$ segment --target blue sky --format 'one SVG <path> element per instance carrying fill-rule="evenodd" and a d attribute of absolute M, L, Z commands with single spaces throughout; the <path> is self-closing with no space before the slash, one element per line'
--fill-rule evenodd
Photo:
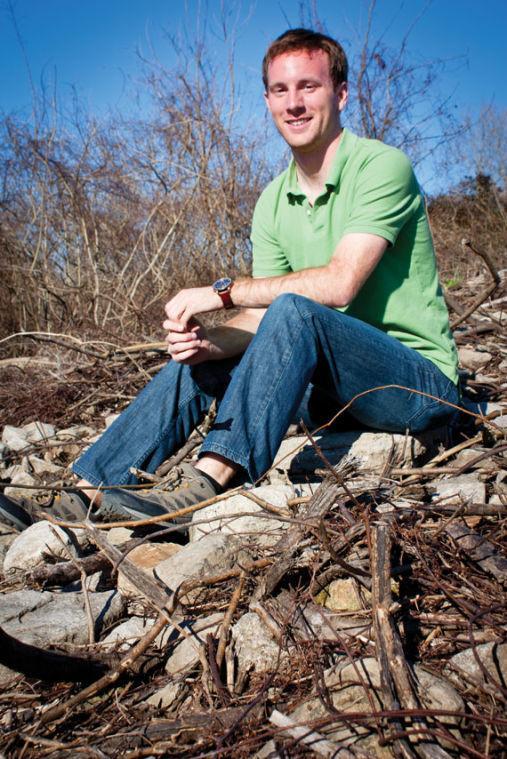
<path fill-rule="evenodd" d="M 288 26 L 300 24 L 301 0 L 259 0 L 255 3 L 212 0 L 205 2 L 177 0 L 0 0 L 0 111 L 29 113 L 31 100 L 30 73 L 37 88 L 42 80 L 54 82 L 60 103 L 72 98 L 73 88 L 92 113 L 104 114 L 111 108 L 126 111 L 134 107 L 130 92 L 140 73 L 138 51 L 150 58 L 156 56 L 163 65 L 175 62 L 165 35 L 176 33 L 186 25 L 191 31 L 198 24 L 207 23 L 212 44 L 219 55 L 220 7 L 228 9 L 228 28 L 236 27 L 237 47 L 235 64 L 237 75 L 246 85 L 251 103 L 262 106 L 259 66 L 266 45 Z M 410 51 L 417 60 L 441 58 L 450 61 L 440 83 L 440 90 L 449 95 L 457 113 L 477 113 L 482 105 L 493 103 L 499 108 L 507 108 L 507 56 L 505 50 L 507 35 L 507 2 L 500 0 L 435 0 L 429 3 L 424 0 L 378 0 L 375 15 L 374 34 L 383 33 L 388 44 L 397 46 L 411 23 L 422 13 L 410 36 Z M 317 0 L 314 4 L 328 31 L 341 40 L 348 53 L 353 50 L 365 28 L 367 3 L 360 0 Z"/>

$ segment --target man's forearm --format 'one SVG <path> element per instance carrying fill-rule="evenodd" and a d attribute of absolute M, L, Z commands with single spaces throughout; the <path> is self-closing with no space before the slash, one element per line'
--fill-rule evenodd
<path fill-rule="evenodd" d="M 248 308 L 268 307 L 279 295 L 286 293 L 292 293 L 305 296 L 320 303 L 334 307 L 347 305 L 349 293 L 345 288 L 337 287 L 336 277 L 328 265 L 321 267 L 308 269 L 274 277 L 252 279 L 248 278 L 236 280 L 232 293 L 235 305 Z"/>
<path fill-rule="evenodd" d="M 231 297 L 234 305 L 252 310 L 267 308 L 282 293 L 292 293 L 305 296 L 322 304 L 333 307 L 342 307 L 348 305 L 355 297 L 380 260 L 387 246 L 387 240 L 377 235 L 364 233 L 351 233 L 342 238 L 330 262 L 322 267 L 310 268 L 276 277 L 253 279 L 242 279 L 235 282 L 231 291 Z M 186 325 L 191 317 L 201 313 L 223 309 L 224 305 L 219 294 L 215 292 L 211 286 L 181 290 L 165 305 L 165 311 L 168 318 L 166 329 L 172 329 L 171 325 L 178 321 Z"/>
<path fill-rule="evenodd" d="M 384 253 L 387 246 L 387 241 L 375 235 L 363 234 L 350 234 L 342 238 L 332 258 L 327 265 L 307 269 L 275 277 L 237 280 L 231 294 L 235 304 L 249 308 L 269 306 L 277 296 L 286 293 L 292 293 L 305 296 L 324 305 L 337 308 L 347 306 L 356 296 L 362 286 L 373 270 Z"/>

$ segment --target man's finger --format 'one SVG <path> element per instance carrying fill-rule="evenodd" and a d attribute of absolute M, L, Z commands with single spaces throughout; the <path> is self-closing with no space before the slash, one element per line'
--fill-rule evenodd
<path fill-rule="evenodd" d="M 170 332 L 165 336 L 165 341 L 169 344 L 173 344 L 193 342 L 200 340 L 196 336 L 194 332 L 178 333 L 174 332 Z"/>
<path fill-rule="evenodd" d="M 183 352 L 172 355 L 173 360 L 179 363 L 181 363 L 191 358 L 197 354 L 200 348 L 195 348 Z"/>
<path fill-rule="evenodd" d="M 187 326 L 183 322 L 172 319 L 166 319 L 163 323 L 163 327 L 166 331 L 171 332 L 179 332 L 179 333 L 187 331 Z"/>

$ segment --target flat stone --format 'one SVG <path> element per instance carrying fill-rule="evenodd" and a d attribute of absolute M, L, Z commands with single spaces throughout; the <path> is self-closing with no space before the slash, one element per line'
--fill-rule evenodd
<path fill-rule="evenodd" d="M 146 574 L 152 578 L 154 577 L 153 569 L 162 562 L 174 556 L 182 550 L 182 546 L 178 544 L 168 543 L 146 543 L 136 547 L 127 554 L 127 558 L 137 567 L 145 571 Z M 129 581 L 123 572 L 120 564 L 118 575 L 117 589 L 127 598 L 135 598 L 139 596 L 139 592 L 135 586 Z"/>
<path fill-rule="evenodd" d="M 209 633 L 216 634 L 225 614 L 223 613 L 216 613 L 206 617 L 198 619 L 192 622 L 186 621 L 183 626 L 189 634 L 189 637 L 185 637 L 181 642 L 177 644 L 173 652 L 167 661 L 165 667 L 166 672 L 173 675 L 182 674 L 192 670 L 199 662 L 199 647 L 205 646 L 206 638 Z"/>
<path fill-rule="evenodd" d="M 481 535 L 475 532 L 466 525 L 456 520 L 454 520 L 445 527 L 445 532 L 452 538 L 459 550 L 465 554 L 470 559 L 478 563 L 481 568 L 491 574 L 499 581 L 503 583 L 507 583 L 507 560 L 497 548 L 496 546 Z"/>
<path fill-rule="evenodd" d="M 480 351 L 466 346 L 458 348 L 459 361 L 460 365 L 464 366 L 474 371 L 482 367 L 491 360 L 492 355 L 486 351 Z"/>
<path fill-rule="evenodd" d="M 133 616 L 118 625 L 105 636 L 101 642 L 101 646 L 108 648 L 114 647 L 120 650 L 126 650 L 136 643 L 140 639 L 153 627 L 156 620 L 142 616 Z M 178 638 L 178 634 L 170 623 L 158 635 L 153 642 L 154 648 L 165 649 L 173 640 Z M 174 620 L 183 625 L 186 623 L 179 618 Z"/>
<path fill-rule="evenodd" d="M 65 644 L 81 645 L 88 643 L 88 626 L 82 593 L 58 593 L 30 590 L 21 590 L 3 594 L 0 606 L 0 626 L 8 633 L 22 642 L 41 647 Z M 115 590 L 101 593 L 89 593 L 90 604 L 97 634 L 104 627 L 114 622 L 124 612 L 124 603 L 122 597 Z"/>
<path fill-rule="evenodd" d="M 458 685 L 483 686 L 488 686 L 491 694 L 498 690 L 497 682 L 504 685 L 507 679 L 507 643 L 500 644 L 491 642 L 475 646 L 475 653 L 473 648 L 466 649 L 454 655 L 445 666 L 444 673 L 451 681 Z M 486 679 L 483 670 L 476 659 L 478 658 L 489 675 Z"/>
<path fill-rule="evenodd" d="M 77 552 L 69 532 L 44 520 L 33 524 L 18 535 L 6 553 L 4 560 L 4 572 L 25 572 L 45 563 L 49 557 L 65 560 L 69 558 L 69 552 L 73 557 L 77 557 Z"/>
<path fill-rule="evenodd" d="M 155 569 L 155 576 L 172 590 L 176 590 L 181 583 L 188 579 L 201 577 L 210 574 L 214 574 L 232 568 L 237 562 L 248 561 L 249 555 L 242 547 L 243 541 L 238 537 L 216 533 L 205 535 L 199 540 L 185 546 L 177 554 L 157 565 Z"/>
<path fill-rule="evenodd" d="M 330 583 L 328 587 L 320 593 L 316 600 L 332 611 L 350 611 L 348 612 L 362 611 L 367 603 L 371 600 L 371 593 L 363 588 L 360 592 L 356 581 L 350 578 L 336 580 Z M 363 604 L 361 595 L 365 599 Z"/>
<path fill-rule="evenodd" d="M 21 451 L 30 446 L 30 444 L 22 428 L 18 428 L 10 425 L 5 425 L 2 434 L 2 442 L 6 447 L 8 449 L 12 451 Z"/>
<path fill-rule="evenodd" d="M 454 466 L 459 467 L 463 466 L 476 459 L 486 451 L 482 448 L 470 448 L 459 452 L 456 456 L 453 463 Z M 471 467 L 472 470 L 483 467 L 485 462 L 484 460 L 478 462 Z"/>
<path fill-rule="evenodd" d="M 171 681 L 151 695 L 145 702 L 158 708 L 168 710 L 180 695 L 184 687 L 182 683 Z"/>
<path fill-rule="evenodd" d="M 26 456 L 24 456 L 21 464 L 15 464 L 6 468 L 3 473 L 3 478 L 10 480 L 19 476 L 19 475 L 30 474 L 28 464 L 28 460 Z"/>
<path fill-rule="evenodd" d="M 332 465 L 336 465 L 345 456 L 354 460 L 358 470 L 380 474 L 393 456 L 400 466 L 409 464 L 426 450 L 424 444 L 412 436 L 379 432 L 370 432 L 351 431 L 340 433 L 327 433 L 315 436 L 317 443 Z M 316 468 L 322 468 L 322 462 L 315 450 L 306 437 L 301 436 L 287 439 L 283 441 L 275 458 L 274 467 L 286 471 L 290 474 L 301 474 L 314 472 Z"/>
<path fill-rule="evenodd" d="M 485 503 L 486 499 L 486 487 L 485 483 L 479 480 L 477 475 L 473 473 L 469 473 L 432 483 L 429 487 L 434 490 L 433 500 L 445 500 L 445 504 L 460 503 L 461 501 L 475 503 Z"/>
<path fill-rule="evenodd" d="M 29 464 L 33 472 L 40 477 L 43 477 L 49 475 L 57 475 L 61 477 L 64 471 L 63 467 L 57 465 L 51 462 L 31 454 L 28 458 Z"/>
<path fill-rule="evenodd" d="M 55 429 L 53 425 L 38 421 L 35 421 L 25 425 L 21 428 L 26 438 L 30 443 L 34 443 L 54 438 L 55 434 Z"/>
<path fill-rule="evenodd" d="M 38 488 L 41 482 L 31 474 L 25 471 L 21 471 L 12 475 L 11 480 L 11 487 L 5 487 L 4 494 L 8 497 L 13 499 L 23 504 L 24 499 L 32 499 L 36 498 L 47 497 L 47 491 Z M 24 486 L 22 487 L 15 487 L 17 486 Z"/>
<path fill-rule="evenodd" d="M 211 505 L 193 514 L 193 522 L 189 531 L 189 537 L 191 542 L 198 540 L 204 535 L 219 532 L 226 534 L 241 535 L 257 545 L 268 546 L 274 545 L 281 538 L 281 530 L 285 530 L 289 523 L 278 520 L 274 514 L 267 511 L 246 496 L 238 494 L 227 499 Z M 286 509 L 287 500 L 294 496 L 294 489 L 289 486 L 275 486 L 271 485 L 251 489 L 252 494 L 264 500 L 279 509 Z M 240 515 L 248 513 L 253 515 L 245 516 Z"/>
<path fill-rule="evenodd" d="M 71 427 L 60 430 L 56 432 L 56 439 L 63 442 L 75 440 L 83 440 L 95 434 L 95 430 L 88 426 L 84 425 L 76 425 Z"/>
<path fill-rule="evenodd" d="M 246 612 L 234 625 L 231 630 L 231 634 L 238 663 L 239 672 L 246 672 L 252 669 L 257 673 L 272 671 L 276 668 L 280 649 L 278 644 L 262 622 L 257 614 L 253 612 Z"/>
<path fill-rule="evenodd" d="M 133 536 L 134 531 L 130 529 L 122 527 L 114 527 L 107 531 L 108 542 L 115 546 L 118 546 L 123 544 L 130 540 Z"/>

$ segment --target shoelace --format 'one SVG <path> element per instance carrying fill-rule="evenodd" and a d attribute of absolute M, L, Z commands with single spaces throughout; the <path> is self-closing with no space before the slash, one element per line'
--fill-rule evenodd
<path fill-rule="evenodd" d="M 154 490 L 162 490 L 170 492 L 176 490 L 182 483 L 190 481 L 191 477 L 185 471 L 183 467 L 175 466 L 170 471 L 164 478 L 153 487 Z"/>

